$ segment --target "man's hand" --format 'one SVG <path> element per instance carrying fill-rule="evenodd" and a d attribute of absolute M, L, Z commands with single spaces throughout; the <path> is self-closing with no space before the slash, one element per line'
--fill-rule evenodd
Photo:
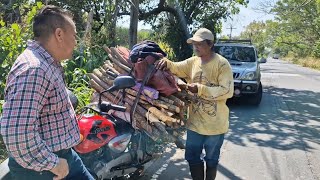
<path fill-rule="evenodd" d="M 162 59 L 160 60 L 158 60 L 155 65 L 156 65 L 156 68 L 160 70 L 167 70 L 168 68 L 167 69 L 167 64 L 166 60 Z"/>
<path fill-rule="evenodd" d="M 60 158 L 59 157 L 59 162 L 57 166 L 50 170 L 52 173 L 56 175 L 53 179 L 54 180 L 60 180 L 66 177 L 69 173 L 69 167 L 66 159 Z"/>
<path fill-rule="evenodd" d="M 191 83 L 193 84 L 188 84 L 187 89 L 188 90 L 193 93 L 198 93 L 198 89 L 197 84 Z"/>

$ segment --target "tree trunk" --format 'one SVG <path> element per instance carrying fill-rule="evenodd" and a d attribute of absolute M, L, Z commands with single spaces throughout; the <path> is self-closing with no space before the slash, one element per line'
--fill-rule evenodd
<path fill-rule="evenodd" d="M 139 0 L 134 0 L 130 1 L 132 2 L 131 8 L 130 19 L 129 38 L 129 48 L 131 49 L 133 45 L 135 45 L 137 42 L 137 36 L 138 22 L 138 18 Z"/>
<path fill-rule="evenodd" d="M 109 36 L 109 37 L 111 41 L 111 46 L 116 46 L 116 25 L 118 14 L 120 8 L 119 7 L 120 0 L 115 0 L 115 6 L 114 4 L 115 9 L 113 14 L 112 15 L 112 19 L 110 27 Z"/>

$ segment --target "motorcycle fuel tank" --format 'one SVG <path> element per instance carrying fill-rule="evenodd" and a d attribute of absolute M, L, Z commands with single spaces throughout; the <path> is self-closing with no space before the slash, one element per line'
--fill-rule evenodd
<path fill-rule="evenodd" d="M 97 115 L 84 115 L 78 120 L 78 124 L 80 129 L 81 142 L 73 148 L 77 151 L 82 154 L 91 152 L 105 145 L 112 139 L 117 136 L 113 123 L 109 120 L 101 116 Z"/>

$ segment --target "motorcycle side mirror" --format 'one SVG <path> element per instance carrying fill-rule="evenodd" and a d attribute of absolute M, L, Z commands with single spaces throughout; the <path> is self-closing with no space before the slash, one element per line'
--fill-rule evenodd
<path fill-rule="evenodd" d="M 118 90 L 132 87 L 136 85 L 134 78 L 130 76 L 120 76 L 116 77 L 114 81 L 112 86 L 106 90 L 101 92 L 99 95 L 99 103 L 98 105 L 100 106 L 102 102 L 101 98 L 102 94 L 106 92 L 110 92 Z"/>
<path fill-rule="evenodd" d="M 110 92 L 111 92 L 116 90 L 128 88 L 132 87 L 136 85 L 134 78 L 130 76 L 120 76 L 116 78 L 115 79 L 113 83 L 113 87 L 112 85 L 109 89 L 106 90 Z"/>

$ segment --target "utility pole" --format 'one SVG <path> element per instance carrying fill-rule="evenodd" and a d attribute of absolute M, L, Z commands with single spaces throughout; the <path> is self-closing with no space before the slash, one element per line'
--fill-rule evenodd
<path fill-rule="evenodd" d="M 230 26 L 231 27 L 226 29 L 230 29 L 229 39 L 232 39 L 232 30 L 235 29 L 237 29 L 233 27 L 231 23 L 230 25 Z"/>

